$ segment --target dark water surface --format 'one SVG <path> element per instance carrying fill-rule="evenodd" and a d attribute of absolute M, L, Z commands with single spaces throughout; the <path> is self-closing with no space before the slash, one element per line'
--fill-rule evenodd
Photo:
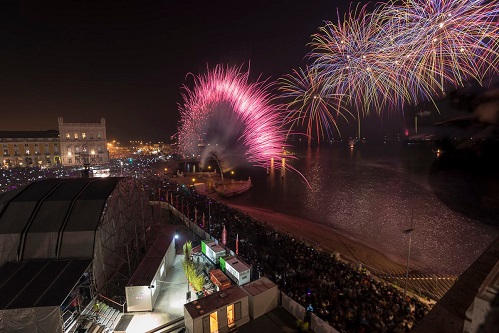
<path fill-rule="evenodd" d="M 303 218 L 335 228 L 358 240 L 380 249 L 390 257 L 403 261 L 407 254 L 409 236 L 402 231 L 412 227 L 411 266 L 428 273 L 451 274 L 460 274 L 474 261 L 499 234 L 499 183 L 496 169 L 491 167 L 486 172 L 481 169 L 483 161 L 442 158 L 438 158 L 432 146 L 406 146 L 398 143 L 387 145 L 363 145 L 352 150 L 344 145 L 296 149 L 297 159 L 289 162 L 306 177 L 311 187 L 296 173 L 271 168 L 268 172 L 260 168 L 236 170 L 236 179 L 251 176 L 254 186 L 248 193 L 229 200 L 234 204 L 260 207 Z"/>

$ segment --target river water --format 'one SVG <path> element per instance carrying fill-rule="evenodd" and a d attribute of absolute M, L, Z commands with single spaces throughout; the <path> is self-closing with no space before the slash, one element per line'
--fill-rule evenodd
<path fill-rule="evenodd" d="M 389 257 L 400 259 L 407 256 L 409 236 L 403 230 L 412 229 L 411 266 L 426 273 L 451 274 L 460 274 L 475 260 L 499 234 L 499 179 L 495 170 L 484 172 L 480 169 L 481 161 L 468 160 L 464 163 L 459 159 L 444 163 L 431 146 L 407 146 L 400 143 L 374 145 L 366 144 L 351 149 L 345 145 L 294 148 L 297 158 L 286 161 L 302 173 L 308 183 L 297 173 L 288 171 L 282 172 L 278 169 L 246 168 L 236 169 L 235 178 L 242 179 L 251 176 L 254 185 L 249 192 L 229 200 L 235 204 L 269 209 L 282 213 L 299 217 L 330 226 L 358 240 L 383 251 Z M 462 168 L 463 163 L 473 167 Z"/>

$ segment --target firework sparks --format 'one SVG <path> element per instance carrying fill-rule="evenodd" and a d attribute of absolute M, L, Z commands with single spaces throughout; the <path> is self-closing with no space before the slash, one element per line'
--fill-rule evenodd
<path fill-rule="evenodd" d="M 275 97 L 268 92 L 272 85 L 264 81 L 248 83 L 249 70 L 242 72 L 241 68 L 231 67 L 225 68 L 219 65 L 212 69 L 208 69 L 206 74 L 194 77 L 194 88 L 183 86 L 183 97 L 184 103 L 180 106 L 181 120 L 178 134 L 180 149 L 183 154 L 198 154 L 198 142 L 202 139 L 204 146 L 204 155 L 211 154 L 216 154 L 226 167 L 245 161 L 253 165 L 266 168 L 270 165 L 272 158 L 277 161 L 281 161 L 284 157 L 284 148 L 289 146 L 285 143 L 286 131 L 282 126 L 284 118 L 284 109 L 280 105 L 273 103 Z"/>
<path fill-rule="evenodd" d="M 332 94 L 321 82 L 317 82 L 317 74 L 314 70 L 307 67 L 305 70 L 301 69 L 295 70 L 292 74 L 286 75 L 280 79 L 280 88 L 283 98 L 291 100 L 288 105 L 289 112 L 285 119 L 285 125 L 290 124 L 290 131 L 296 127 L 305 127 L 309 145 L 314 138 L 319 144 L 321 139 L 334 139 L 334 129 L 339 133 L 336 118 L 341 117 L 347 120 L 344 113 L 349 113 L 342 105 L 343 95 Z"/>
<path fill-rule="evenodd" d="M 397 41 L 396 54 L 403 66 L 406 76 L 425 82 L 429 90 L 436 90 L 442 92 L 449 86 L 463 85 L 466 81 L 473 80 L 481 82 L 486 75 L 493 71 L 497 71 L 498 47 L 497 41 L 498 33 L 497 19 L 499 12 L 499 8 L 496 1 L 488 2 L 481 0 L 406 0 L 400 5 L 394 2 L 383 9 L 382 14 L 390 19 L 384 27 L 387 34 Z"/>
<path fill-rule="evenodd" d="M 338 12 L 338 24 L 327 21 L 312 38 L 311 49 L 308 59 L 312 62 L 308 71 L 296 71 L 286 79 L 284 92 L 293 98 L 289 105 L 308 101 L 308 95 L 315 89 L 320 89 L 322 94 L 334 95 L 341 101 L 334 106 L 344 106 L 358 116 L 360 138 L 360 118 L 374 111 L 379 114 L 387 110 L 403 110 L 404 104 L 417 104 L 444 95 L 447 89 L 463 85 L 469 81 L 482 82 L 487 75 L 496 73 L 499 49 L 499 27 L 498 23 L 499 7 L 496 1 L 472 0 L 406 0 L 379 4 L 369 13 L 366 6 L 359 6 L 348 12 L 342 20 Z M 288 119 L 292 124 L 303 120 L 303 114 L 301 108 Z M 313 125 L 316 129 L 325 127 L 319 118 L 312 119 Z M 309 84 L 310 89 L 304 89 L 305 83 Z"/>
<path fill-rule="evenodd" d="M 317 74 L 317 80 L 331 93 L 346 96 L 345 102 L 356 109 L 356 113 L 369 114 L 372 108 L 379 113 L 388 105 L 397 107 L 402 99 L 399 97 L 405 95 L 403 88 L 394 80 L 393 73 L 394 64 L 390 63 L 390 54 L 387 50 L 387 39 L 382 29 L 385 18 L 376 11 L 369 14 L 364 6 L 351 11 L 342 20 L 338 16 L 338 25 L 327 21 L 325 26 L 320 28 L 320 32 L 314 35 L 310 44 L 312 48 L 309 58 L 313 61 L 313 67 Z"/>

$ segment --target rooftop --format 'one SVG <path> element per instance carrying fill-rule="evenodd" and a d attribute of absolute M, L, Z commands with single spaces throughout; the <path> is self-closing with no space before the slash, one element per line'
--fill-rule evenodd
<path fill-rule="evenodd" d="M 201 317 L 227 305 L 237 302 L 237 301 L 248 297 L 244 291 L 238 286 L 234 284 L 234 286 L 201 298 L 192 302 L 185 304 L 185 308 L 189 313 L 193 319 Z"/>
<path fill-rule="evenodd" d="M 59 132 L 56 130 L 49 130 L 45 131 L 0 131 L 0 138 L 59 138 Z"/>
<path fill-rule="evenodd" d="M 206 245 L 206 247 L 208 247 L 213 251 L 216 253 L 223 252 L 225 252 L 225 249 L 221 246 L 213 241 L 204 241 Z"/>
<path fill-rule="evenodd" d="M 266 277 L 262 277 L 262 278 L 246 284 L 241 287 L 253 296 L 255 296 L 267 290 L 268 290 L 278 286 L 277 285 Z"/>
<path fill-rule="evenodd" d="M 250 269 L 250 267 L 237 258 L 232 256 L 227 257 L 223 258 L 223 260 L 237 271 L 240 272 L 246 271 Z"/>
<path fill-rule="evenodd" d="M 17 262 L 8 262 L 0 268 L 0 310 L 53 306 L 60 306 L 68 295 L 91 264 L 91 259 L 66 259 L 64 260 L 44 260 Z"/>

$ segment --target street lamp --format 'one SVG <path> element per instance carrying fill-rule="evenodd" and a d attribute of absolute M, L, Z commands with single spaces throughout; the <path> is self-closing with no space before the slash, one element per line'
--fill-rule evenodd
<path fill-rule="evenodd" d="M 404 234 L 409 234 L 408 252 L 406 269 L 406 273 L 404 291 L 404 300 L 406 297 L 408 281 L 409 267 L 411 248 L 412 234 L 413 228 L 411 228 L 403 231 Z"/>
<path fill-rule="evenodd" d="M 211 199 L 209 199 L 208 205 L 209 209 L 208 220 L 208 233 L 210 234 L 211 218 Z"/>

